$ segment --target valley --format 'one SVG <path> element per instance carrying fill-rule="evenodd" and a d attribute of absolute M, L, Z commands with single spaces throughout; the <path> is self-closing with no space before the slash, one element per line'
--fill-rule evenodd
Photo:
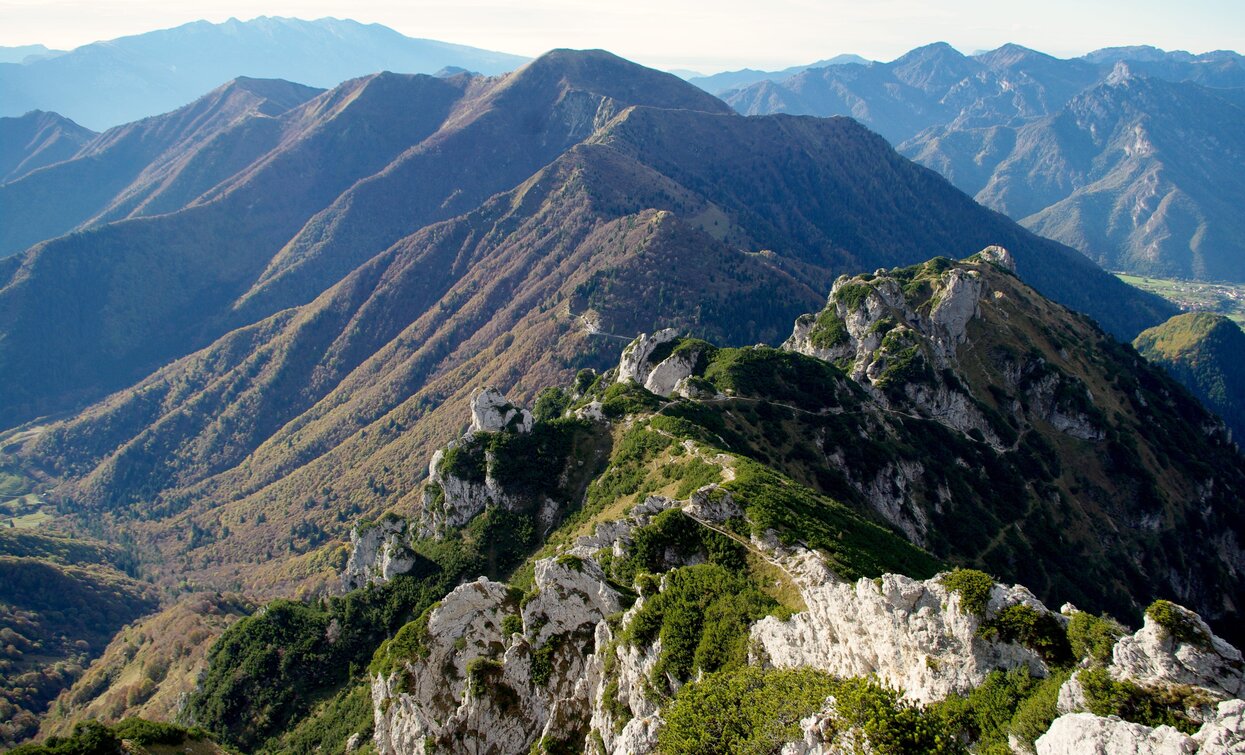
<path fill-rule="evenodd" d="M 1138 288 L 1161 296 L 1186 311 L 1203 311 L 1221 314 L 1240 324 L 1245 324 L 1245 286 L 1230 283 L 1158 278 L 1115 273 L 1120 280 Z"/>

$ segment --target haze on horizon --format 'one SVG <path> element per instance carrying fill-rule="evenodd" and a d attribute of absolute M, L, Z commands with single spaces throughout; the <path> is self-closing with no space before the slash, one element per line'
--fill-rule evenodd
<path fill-rule="evenodd" d="M 191 0 L 0 0 L 0 45 L 43 44 L 59 50 L 204 19 L 214 22 L 268 15 L 311 19 L 329 16 L 387 25 L 404 34 L 531 56 L 556 47 L 603 48 L 652 67 L 713 72 L 744 67 L 775 68 L 804 64 L 842 53 L 854 53 L 888 61 L 917 46 L 943 40 L 967 53 L 1014 42 L 1061 57 L 1072 57 L 1101 47 L 1140 44 L 1199 52 L 1220 49 L 1245 50 L 1245 3 L 1238 0 L 1188 0 L 1178 7 L 1166 0 L 1047 0 L 1038 12 L 991 0 L 945 0 L 940 4 L 915 0 L 775 0 L 762 4 L 747 0 L 636 0 L 588 5 L 572 0 L 354 0 L 211 0 L 210 4 Z"/>

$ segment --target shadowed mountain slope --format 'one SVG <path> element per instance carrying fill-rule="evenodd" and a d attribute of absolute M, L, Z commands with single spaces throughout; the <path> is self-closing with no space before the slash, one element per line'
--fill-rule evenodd
<path fill-rule="evenodd" d="M 0 184 L 15 180 L 35 170 L 73 157 L 96 134 L 55 113 L 40 111 L 32 111 L 22 116 L 0 118 Z"/>

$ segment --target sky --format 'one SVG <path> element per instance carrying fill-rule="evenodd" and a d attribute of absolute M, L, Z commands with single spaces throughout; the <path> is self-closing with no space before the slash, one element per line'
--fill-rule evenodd
<path fill-rule="evenodd" d="M 246 20 L 262 15 L 310 18 L 330 16 L 384 24 L 405 34 L 532 56 L 554 47 L 603 48 L 652 67 L 713 72 L 747 67 L 771 69 L 812 62 L 842 53 L 856 53 L 871 59 L 889 60 L 916 46 L 942 40 L 967 53 L 1014 42 L 1065 58 L 1107 46 L 1142 44 L 1201 52 L 1216 49 L 1245 50 L 1245 0 L 1029 0 L 712 0 L 349 0 L 0 0 L 0 46 L 42 43 L 57 50 L 202 19 L 218 22 L 234 17 Z"/>

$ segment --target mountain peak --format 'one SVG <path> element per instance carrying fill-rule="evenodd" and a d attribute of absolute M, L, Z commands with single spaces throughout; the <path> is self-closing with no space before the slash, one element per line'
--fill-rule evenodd
<path fill-rule="evenodd" d="M 542 86 L 557 82 L 569 88 L 589 91 L 627 104 L 639 104 L 667 109 L 684 109 L 729 114 L 733 112 L 724 102 L 672 74 L 644 67 L 602 49 L 578 50 L 561 48 L 549 51 L 513 73 L 505 86 L 509 89 L 519 89 L 531 86 Z"/>

